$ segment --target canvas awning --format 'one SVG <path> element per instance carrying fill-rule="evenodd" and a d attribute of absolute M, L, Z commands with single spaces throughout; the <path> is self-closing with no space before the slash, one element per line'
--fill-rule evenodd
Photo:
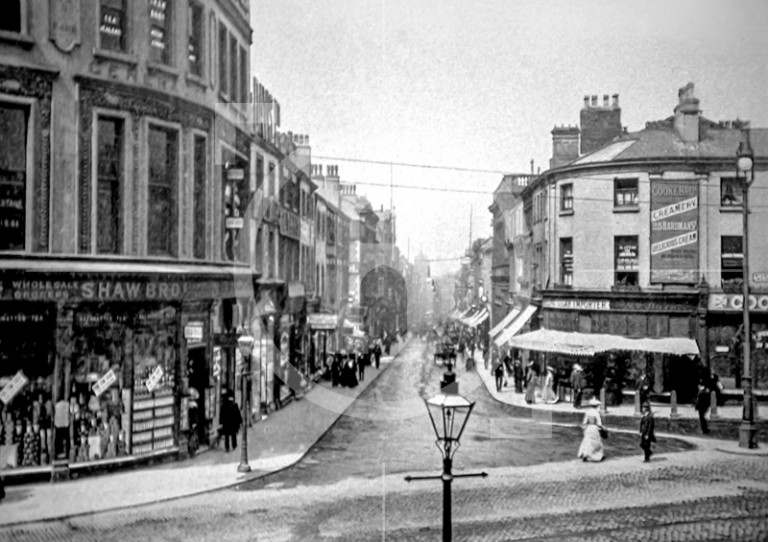
<path fill-rule="evenodd" d="M 529 304 L 526 308 L 519 312 L 515 318 L 502 330 L 494 340 L 494 343 L 498 346 L 502 346 L 516 335 L 530 319 L 536 311 L 537 307 Z"/>
<path fill-rule="evenodd" d="M 469 326 L 471 321 L 477 313 L 476 309 L 469 308 L 461 317 L 459 321 L 463 324 Z"/>
<path fill-rule="evenodd" d="M 310 327 L 315 330 L 335 330 L 337 327 L 339 318 L 337 314 L 323 314 L 315 313 L 307 316 L 307 322 Z"/>
<path fill-rule="evenodd" d="M 476 327 L 487 319 L 489 318 L 490 314 L 488 310 L 484 307 L 469 320 L 467 325 L 471 327 Z"/>
<path fill-rule="evenodd" d="M 582 356 L 593 356 L 598 353 L 610 351 L 637 351 L 663 353 L 677 355 L 700 355 L 699 349 L 695 340 L 681 337 L 659 338 L 628 338 L 616 335 L 566 332 L 544 329 L 540 329 L 529 333 L 510 338 L 509 345 L 516 348 Z"/>
<path fill-rule="evenodd" d="M 489 337 L 492 339 L 504 330 L 517 316 L 521 311 L 521 307 L 516 306 L 495 326 L 489 332 Z"/>

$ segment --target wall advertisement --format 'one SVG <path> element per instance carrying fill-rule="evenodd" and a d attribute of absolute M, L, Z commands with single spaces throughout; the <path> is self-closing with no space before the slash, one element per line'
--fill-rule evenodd
<path fill-rule="evenodd" d="M 698 241 L 699 197 L 698 183 L 694 180 L 679 180 L 651 179 L 651 205 L 650 222 L 651 230 L 650 236 L 651 248 L 651 283 L 696 283 L 698 278 L 698 270 L 699 246 Z"/>

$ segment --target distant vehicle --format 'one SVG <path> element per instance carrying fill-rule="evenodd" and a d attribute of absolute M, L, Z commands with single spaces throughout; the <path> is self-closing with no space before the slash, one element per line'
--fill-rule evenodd
<path fill-rule="evenodd" d="M 434 362 L 438 365 L 448 363 L 455 364 L 456 360 L 456 345 L 453 341 L 450 336 L 443 336 L 435 345 Z"/>

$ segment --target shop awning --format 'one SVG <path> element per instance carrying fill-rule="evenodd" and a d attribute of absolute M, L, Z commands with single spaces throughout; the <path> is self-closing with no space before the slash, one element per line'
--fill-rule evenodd
<path fill-rule="evenodd" d="M 469 326 L 474 316 L 476 315 L 477 311 L 474 309 L 470 308 L 461 316 L 460 321 L 463 325 Z"/>
<path fill-rule="evenodd" d="M 496 326 L 489 331 L 489 337 L 492 339 L 504 330 L 517 316 L 521 311 L 520 307 L 515 306 Z"/>
<path fill-rule="evenodd" d="M 536 311 L 537 307 L 533 305 L 528 305 L 524 310 L 519 311 L 515 318 L 493 339 L 495 344 L 498 346 L 502 346 L 516 335 L 530 319 Z"/>
<path fill-rule="evenodd" d="M 489 318 L 490 314 L 488 310 L 484 307 L 470 319 L 468 325 L 471 327 L 476 327 L 487 319 Z"/>
<path fill-rule="evenodd" d="M 677 355 L 700 355 L 699 349 L 695 340 L 687 338 L 676 337 L 668 338 L 640 338 L 634 339 L 615 335 L 566 332 L 544 329 L 534 331 L 509 339 L 509 345 L 516 348 L 584 356 L 592 356 L 598 353 L 610 351 L 637 351 L 663 353 Z"/>
<path fill-rule="evenodd" d="M 337 314 L 323 314 L 315 313 L 307 316 L 307 322 L 310 327 L 315 330 L 336 330 L 339 318 Z"/>

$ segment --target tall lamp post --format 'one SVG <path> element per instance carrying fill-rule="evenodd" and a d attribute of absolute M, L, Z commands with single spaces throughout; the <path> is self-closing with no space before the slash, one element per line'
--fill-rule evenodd
<path fill-rule="evenodd" d="M 251 373 L 251 363 L 254 338 L 243 330 L 237 341 L 239 350 L 243 357 L 243 367 L 241 377 L 242 417 L 241 434 L 241 456 L 237 471 L 242 473 L 246 473 L 251 471 L 248 459 L 248 446 L 247 437 L 248 431 L 249 401 L 249 388 L 247 384 L 250 379 Z"/>
<path fill-rule="evenodd" d="M 443 473 L 439 476 L 405 476 L 406 481 L 418 480 L 439 479 L 443 481 L 443 541 L 448 542 L 452 541 L 451 484 L 454 478 L 473 477 L 486 477 L 488 473 L 452 474 L 452 459 L 455 452 L 459 447 L 461 437 L 475 403 L 458 394 L 458 384 L 455 380 L 455 374 L 445 373 L 441 392 L 429 399 L 424 400 L 437 438 L 435 443 L 440 450 L 443 458 Z"/>
<path fill-rule="evenodd" d="M 748 129 L 742 129 L 742 139 L 737 150 L 737 175 L 741 182 L 742 196 L 743 240 L 742 244 L 743 260 L 743 305 L 742 309 L 743 317 L 743 339 L 742 343 L 743 359 L 743 374 L 742 378 L 743 398 L 743 416 L 739 431 L 739 447 L 753 449 L 758 447 L 757 438 L 757 428 L 755 424 L 755 413 L 753 391 L 753 370 L 751 362 L 751 335 L 749 305 L 749 279 L 748 202 L 748 190 L 754 179 L 754 154 L 750 144 L 749 133 Z"/>

